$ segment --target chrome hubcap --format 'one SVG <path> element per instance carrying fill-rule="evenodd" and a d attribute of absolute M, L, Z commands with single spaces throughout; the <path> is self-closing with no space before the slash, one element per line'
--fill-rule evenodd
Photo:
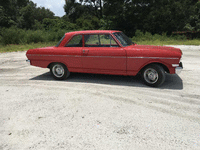
<path fill-rule="evenodd" d="M 63 66 L 62 66 L 58 64 L 56 65 L 54 65 L 52 69 L 53 74 L 57 77 L 62 77 L 64 74 L 64 70 Z"/>
<path fill-rule="evenodd" d="M 144 78 L 148 83 L 153 84 L 157 82 L 158 80 L 158 74 L 156 70 L 152 68 L 147 68 L 149 69 L 145 70 L 144 74 Z"/>

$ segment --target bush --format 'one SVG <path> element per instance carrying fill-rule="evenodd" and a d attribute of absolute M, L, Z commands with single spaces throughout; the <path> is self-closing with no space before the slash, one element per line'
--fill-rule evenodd
<path fill-rule="evenodd" d="M 86 30 L 96 30 L 100 28 L 100 20 L 95 16 L 90 16 L 92 15 L 86 16 L 82 15 L 84 16 L 79 17 L 76 21 L 76 25 L 77 25 L 79 29 Z"/>
<path fill-rule="evenodd" d="M 163 41 L 178 40 L 185 40 L 187 39 L 186 36 L 182 35 L 171 36 L 167 36 L 166 32 L 165 34 L 164 32 L 162 35 L 156 34 L 152 35 L 151 33 L 147 32 L 144 33 L 139 30 L 136 30 L 135 35 L 132 39 L 132 41 L 138 42 L 139 41 Z"/>
<path fill-rule="evenodd" d="M 175 40 L 187 40 L 187 37 L 184 35 L 172 35 L 171 38 Z"/>
<path fill-rule="evenodd" d="M 147 32 L 144 33 L 139 30 L 136 30 L 135 35 L 132 39 L 134 41 L 150 41 L 154 40 L 154 39 L 151 33 Z"/>
<path fill-rule="evenodd" d="M 30 44 L 28 43 L 32 43 L 45 42 L 46 41 L 45 36 L 45 35 L 44 31 L 40 30 L 32 31 L 33 30 L 28 30 L 27 32 L 26 30 L 26 35 L 24 37 L 24 41 L 23 39 L 24 42 Z"/>
<path fill-rule="evenodd" d="M 71 23 L 61 19 L 54 19 L 46 18 L 43 20 L 43 24 L 42 24 L 44 29 L 47 31 L 51 30 L 52 31 L 56 31 L 56 32 L 60 30 L 65 30 L 63 29 L 68 30 L 76 30 L 77 28 L 76 24 Z"/>
<path fill-rule="evenodd" d="M 67 30 L 58 30 L 57 32 L 49 30 L 50 31 L 45 31 L 45 34 L 44 32 L 47 41 L 58 41 L 62 38 L 65 33 L 70 32 Z"/>
<path fill-rule="evenodd" d="M 15 27 L 13 27 L 6 29 L 5 27 L 1 33 L 2 37 L 1 42 L 3 45 L 12 44 L 16 44 L 23 43 L 24 38 L 25 34 L 25 30 L 19 29 Z"/>
<path fill-rule="evenodd" d="M 14 27 L 10 27 L 12 28 L 4 28 L 1 33 L 0 40 L 0 41 L 3 45 L 14 44 L 24 44 L 44 42 L 55 42 L 60 40 L 66 32 L 69 32 L 69 30 L 64 30 L 64 29 L 56 31 L 51 30 L 47 31 L 43 30 L 34 30 L 36 31 L 30 30 L 25 30 Z"/>

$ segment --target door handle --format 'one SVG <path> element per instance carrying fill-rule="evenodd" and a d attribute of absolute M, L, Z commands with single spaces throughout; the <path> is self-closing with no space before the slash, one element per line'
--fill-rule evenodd
<path fill-rule="evenodd" d="M 84 54 L 89 52 L 89 50 L 83 50 L 83 52 Z"/>

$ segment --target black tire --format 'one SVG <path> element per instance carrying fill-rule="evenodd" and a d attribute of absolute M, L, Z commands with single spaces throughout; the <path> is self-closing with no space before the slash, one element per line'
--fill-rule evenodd
<path fill-rule="evenodd" d="M 53 77 L 58 80 L 63 80 L 69 77 L 70 73 L 65 65 L 61 63 L 53 63 L 52 65 L 51 63 L 50 70 L 50 71 Z"/>
<path fill-rule="evenodd" d="M 162 85 L 165 80 L 165 71 L 162 66 L 154 64 L 150 65 L 144 68 L 142 72 L 142 78 L 145 84 L 149 86 L 157 87 L 161 85 Z"/>

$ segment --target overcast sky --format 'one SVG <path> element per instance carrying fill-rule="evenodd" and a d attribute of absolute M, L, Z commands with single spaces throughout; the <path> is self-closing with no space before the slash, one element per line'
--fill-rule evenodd
<path fill-rule="evenodd" d="M 53 13 L 54 11 L 55 16 L 60 16 L 61 18 L 64 14 L 65 15 L 64 9 L 63 7 L 65 3 L 65 0 L 30 0 L 37 4 L 37 7 L 42 7 L 49 8 Z"/>

